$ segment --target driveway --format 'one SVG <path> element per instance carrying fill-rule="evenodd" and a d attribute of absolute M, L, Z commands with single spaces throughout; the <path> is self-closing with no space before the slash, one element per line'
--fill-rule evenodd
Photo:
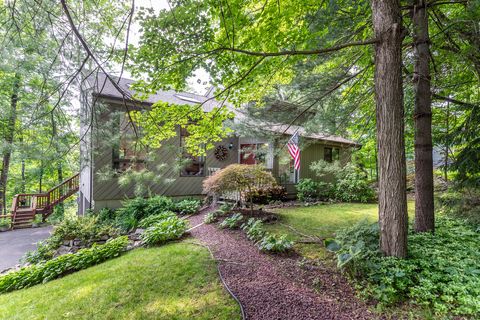
<path fill-rule="evenodd" d="M 48 227 L 22 229 L 4 232 L 0 232 L 0 271 L 13 267 L 18 264 L 21 257 L 28 251 L 30 251 L 36 248 L 36 243 L 50 237 L 51 226 L 46 226 Z"/>

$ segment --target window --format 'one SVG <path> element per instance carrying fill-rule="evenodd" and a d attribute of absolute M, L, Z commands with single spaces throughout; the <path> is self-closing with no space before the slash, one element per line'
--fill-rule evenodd
<path fill-rule="evenodd" d="M 326 162 L 330 162 L 337 161 L 340 159 L 340 150 L 339 148 L 329 147 L 325 147 L 324 150 L 324 159 Z"/>
<path fill-rule="evenodd" d="M 116 172 L 123 172 L 129 169 L 131 169 L 139 171 L 145 168 L 145 152 L 139 148 L 139 144 L 137 144 L 135 132 L 133 128 L 134 124 L 130 123 L 127 113 L 121 113 L 114 116 L 114 126 L 115 130 L 114 134 L 118 135 L 117 142 L 114 144 L 112 152 L 113 168 Z M 138 132 L 138 127 L 135 128 Z"/>
<path fill-rule="evenodd" d="M 256 165 L 256 164 L 265 166 L 268 169 L 272 169 L 273 165 L 273 151 L 268 143 L 251 143 L 249 144 L 240 144 L 240 164 Z"/>
<path fill-rule="evenodd" d="M 190 177 L 193 176 L 205 176 L 205 156 L 194 156 L 184 151 L 183 154 L 183 158 L 186 162 L 181 171 L 180 172 L 180 176 Z M 180 128 L 180 147 L 185 147 L 185 138 L 189 136 L 188 131 L 184 128 Z"/>

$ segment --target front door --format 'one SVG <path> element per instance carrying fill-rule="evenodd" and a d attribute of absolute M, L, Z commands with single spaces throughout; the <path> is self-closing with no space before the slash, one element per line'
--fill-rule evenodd
<path fill-rule="evenodd" d="M 255 153 L 256 149 L 256 144 L 241 144 L 240 147 L 240 164 L 255 165 L 256 163 Z"/>

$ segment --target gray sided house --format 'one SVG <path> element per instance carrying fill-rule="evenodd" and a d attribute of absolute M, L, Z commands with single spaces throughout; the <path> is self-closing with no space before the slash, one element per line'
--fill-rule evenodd
<path fill-rule="evenodd" d="M 82 90 L 81 107 L 81 166 L 79 196 L 79 211 L 82 215 L 87 209 L 116 208 L 121 205 L 121 201 L 135 196 L 135 181 L 119 184 L 123 170 L 131 170 L 140 172 L 153 172 L 154 180 L 148 183 L 149 193 L 177 197 L 194 197 L 203 196 L 203 180 L 220 169 L 234 163 L 262 165 L 271 172 L 281 185 L 285 186 L 290 195 L 295 193 L 295 184 L 302 178 L 316 178 L 314 173 L 309 168 L 311 163 L 322 159 L 329 161 L 340 160 L 345 162 L 350 160 L 350 149 L 358 146 L 355 142 L 336 136 L 316 134 L 306 134 L 302 128 L 292 127 L 285 131 L 286 126 L 280 125 L 265 126 L 271 135 L 240 136 L 235 134 L 218 143 L 202 157 L 194 157 L 183 152 L 181 146 L 186 133 L 178 127 L 177 136 L 164 142 L 160 148 L 145 154 L 135 152 L 135 139 L 129 139 L 136 131 L 128 121 L 128 111 L 147 109 L 154 103 L 158 101 L 184 105 L 202 105 L 203 111 L 208 112 L 222 103 L 211 98 L 213 94 L 211 89 L 204 95 L 183 92 L 161 91 L 143 101 L 138 101 L 131 97 L 133 93 L 130 87 L 132 80 L 115 78 L 115 85 L 102 74 L 87 80 Z M 298 176 L 294 173 L 292 161 L 284 144 L 298 128 L 301 139 L 301 168 Z M 234 111 L 240 119 L 241 112 Z M 189 158 L 182 162 L 181 158 Z M 141 179 L 141 173 L 137 178 Z"/>

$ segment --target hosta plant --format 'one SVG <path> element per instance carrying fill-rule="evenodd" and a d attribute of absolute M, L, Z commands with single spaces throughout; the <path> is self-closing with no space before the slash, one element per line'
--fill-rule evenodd
<path fill-rule="evenodd" d="M 159 214 L 149 216 L 141 220 L 139 224 L 139 227 L 143 228 L 147 228 L 157 223 L 167 219 L 169 218 L 176 217 L 175 213 L 171 211 L 166 211 Z"/>
<path fill-rule="evenodd" d="M 289 240 L 288 240 L 286 235 L 267 234 L 258 242 L 258 246 L 261 251 L 276 252 L 284 252 L 290 250 L 293 246 L 293 241 Z"/>
<path fill-rule="evenodd" d="M 215 223 L 218 219 L 217 214 L 216 216 L 215 212 L 210 212 L 206 214 L 204 218 L 204 223 L 208 224 Z"/>
<path fill-rule="evenodd" d="M 219 226 L 222 228 L 226 228 L 233 229 L 237 228 L 240 226 L 242 219 L 243 221 L 243 217 L 240 213 L 236 213 L 231 216 L 226 218 L 225 219 L 225 220 L 221 222 Z"/>
<path fill-rule="evenodd" d="M 145 231 L 141 236 L 142 241 L 146 246 L 150 246 L 162 244 L 168 241 L 178 239 L 184 234 L 187 229 L 188 223 L 186 221 L 175 216 L 176 217 L 171 217 L 156 223 L 149 227 Z"/>

